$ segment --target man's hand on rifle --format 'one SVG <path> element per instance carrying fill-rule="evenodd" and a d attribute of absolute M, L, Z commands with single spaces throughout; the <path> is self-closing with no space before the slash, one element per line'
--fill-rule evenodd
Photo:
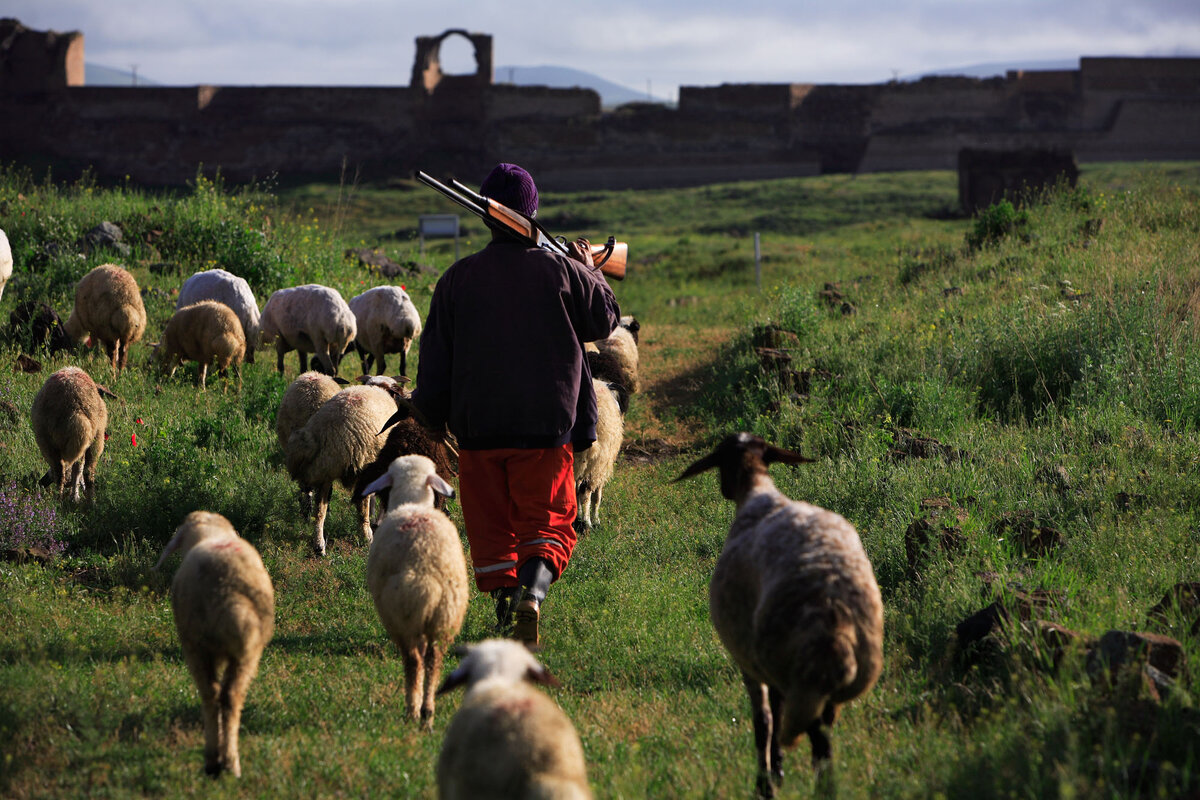
<path fill-rule="evenodd" d="M 567 246 L 570 256 L 576 260 L 593 269 L 595 268 L 589 241 L 585 237 L 580 237 L 574 241 L 567 244 Z"/>

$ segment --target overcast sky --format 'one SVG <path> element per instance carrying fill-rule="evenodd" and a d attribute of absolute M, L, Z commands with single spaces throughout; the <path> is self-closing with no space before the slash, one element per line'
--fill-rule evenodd
<path fill-rule="evenodd" d="M 673 99 L 679 85 L 707 86 L 728 82 L 868 83 L 970 64 L 1074 58 L 1084 55 L 1200 55 L 1200 0 L 842 0 L 473 0 L 4 0 L 0 12 L 38 30 L 83 31 L 87 62 L 127 70 L 136 63 L 138 74 L 164 84 L 355 85 L 408 85 L 416 37 L 458 28 L 493 35 L 495 66 L 563 66 L 583 70 L 638 90 Z M 474 71 L 468 43 L 452 36 L 441 55 L 450 72 Z"/>

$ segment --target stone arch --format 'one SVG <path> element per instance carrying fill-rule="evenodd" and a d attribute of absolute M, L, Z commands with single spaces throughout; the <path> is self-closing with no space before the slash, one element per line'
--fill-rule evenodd
<path fill-rule="evenodd" d="M 456 80 L 465 80 L 479 86 L 490 86 L 493 81 L 493 68 L 492 37 L 486 34 L 470 33 L 463 29 L 448 29 L 438 36 L 430 37 L 417 37 L 416 42 L 416 53 L 410 86 L 431 94 L 446 76 L 442 71 L 439 56 L 441 45 L 448 36 L 462 36 L 470 43 L 474 50 L 476 69 L 475 75 L 453 76 Z"/>

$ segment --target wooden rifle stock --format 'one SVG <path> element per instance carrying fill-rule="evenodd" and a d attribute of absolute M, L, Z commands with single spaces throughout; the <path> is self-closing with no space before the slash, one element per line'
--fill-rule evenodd
<path fill-rule="evenodd" d="M 529 241 L 533 245 L 570 257 L 570 252 L 564 239 L 550 234 L 536 220 L 478 193 L 456 180 L 452 181 L 454 188 L 445 185 L 422 171 L 417 171 L 417 180 L 480 217 L 491 227 L 499 227 Z M 605 275 L 616 280 L 624 280 L 628 256 L 628 245 L 610 236 L 604 245 L 591 245 L 591 252 L 595 266 Z"/>

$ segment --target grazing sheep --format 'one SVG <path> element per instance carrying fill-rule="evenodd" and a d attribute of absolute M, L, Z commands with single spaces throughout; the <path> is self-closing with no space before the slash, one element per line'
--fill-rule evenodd
<path fill-rule="evenodd" d="M 334 482 L 340 480 L 346 488 L 352 487 L 362 470 L 376 459 L 385 441 L 379 434 L 396 408 L 396 404 L 389 392 L 374 386 L 350 386 L 335 395 L 318 408 L 303 428 L 292 433 L 285 450 L 287 471 L 303 490 L 313 489 L 316 500 L 315 527 L 312 546 L 316 555 L 325 555 L 325 541 L 323 529 Z M 356 501 L 361 529 L 365 540 L 369 543 L 372 538 L 368 509 L 369 498 L 364 497 Z"/>
<path fill-rule="evenodd" d="M 241 323 L 246 344 L 245 362 L 254 363 L 256 351 L 261 345 L 260 316 L 258 306 L 248 281 L 223 269 L 213 269 L 195 273 L 188 278 L 180 289 L 176 305 L 176 310 L 203 300 L 213 300 L 223 303 L 232 309 Z"/>
<path fill-rule="evenodd" d="M 353 345 L 361 357 L 363 372 L 370 373 L 373 361 L 377 361 L 377 375 L 386 371 L 385 357 L 387 353 L 401 353 L 400 375 L 407 375 L 407 355 L 413 340 L 421 331 L 421 323 L 418 311 L 410 298 L 402 288 L 394 286 L 377 286 L 349 300 L 349 306 L 356 318 L 357 332 Z"/>
<path fill-rule="evenodd" d="M 389 488 L 388 510 L 376 529 L 367 560 L 367 585 L 384 628 L 401 653 L 404 665 L 407 715 L 415 720 L 419 718 L 425 730 L 431 730 L 435 708 L 435 683 L 440 674 L 445 650 L 461 629 L 469 598 L 466 562 L 457 528 L 444 514 L 433 507 L 435 494 L 452 497 L 455 490 L 436 473 L 434 463 L 424 456 L 410 455 L 393 460 L 386 474 L 364 489 L 366 495 Z"/>
<path fill-rule="evenodd" d="M 597 359 L 593 356 L 589 356 L 593 377 L 621 384 L 631 393 L 639 391 L 638 370 L 638 349 L 634 335 L 629 328 L 618 324 L 608 338 L 589 343 L 585 350 L 589 352 L 597 353 L 606 358 Z"/>
<path fill-rule="evenodd" d="M 90 502 L 94 499 L 96 465 L 104 449 L 108 414 L 101 394 L 115 396 L 102 386 L 97 385 L 84 370 L 73 366 L 63 368 L 49 376 L 35 397 L 32 408 L 31 421 L 38 447 L 50 467 L 49 473 L 42 480 L 42 485 L 57 484 L 61 501 L 66 501 L 69 495 L 74 502 L 78 502 L 81 486 Z"/>
<path fill-rule="evenodd" d="M 464 658 L 438 691 L 439 695 L 465 683 L 468 688 L 459 709 L 447 727 L 437 765 L 438 792 L 441 800 L 462 800 L 485 797 L 585 800 L 591 796 L 581 742 L 569 718 L 553 700 L 528 684 L 561 685 L 524 646 L 512 640 L 488 639 L 466 649 Z"/>
<path fill-rule="evenodd" d="M 182 360 L 195 360 L 200 364 L 196 382 L 203 390 L 206 386 L 206 377 L 209 364 L 215 363 L 221 376 L 225 377 L 231 365 L 237 375 L 239 392 L 241 388 L 240 366 L 246 350 L 246 343 L 242 325 L 234 311 L 223 303 L 212 300 L 204 300 L 176 310 L 164 328 L 160 342 L 155 351 L 155 355 L 161 367 L 172 376 Z"/>
<path fill-rule="evenodd" d="M 343 353 L 356 336 L 356 321 L 353 313 L 337 290 L 314 284 L 278 290 L 269 297 L 260 317 L 262 343 L 266 345 L 274 342 L 277 354 L 277 369 L 282 374 L 284 354 L 295 349 L 299 357 L 299 372 L 308 371 L 308 353 L 312 353 L 321 370 L 330 375 L 336 375 Z"/>
<path fill-rule="evenodd" d="M 11 277 L 13 270 L 13 259 L 10 244 L 6 234 L 1 228 L 0 231 L 0 299 L 2 299 L 4 289 L 7 282 Z"/>
<path fill-rule="evenodd" d="M 310 371 L 300 375 L 285 390 L 277 412 L 276 425 L 277 436 L 281 449 L 286 453 L 288 441 L 292 433 L 302 428 L 321 405 L 338 393 L 348 381 L 338 377 L 331 377 L 318 372 Z M 312 487 L 300 487 L 300 502 L 303 515 L 307 518 L 311 517 L 313 492 Z"/>
<path fill-rule="evenodd" d="M 597 439 L 588 449 L 576 454 L 574 471 L 579 509 L 578 523 L 582 530 L 588 530 L 598 523 L 598 512 L 602 497 L 603 489 L 611 478 L 623 437 L 623 424 L 621 403 L 617 398 L 624 388 L 610 385 L 603 381 L 592 379 L 598 407 Z"/>
<path fill-rule="evenodd" d="M 88 332 L 104 344 L 115 372 L 119 374 L 126 364 L 129 346 L 140 340 L 145 330 L 147 318 L 143 302 L 136 281 L 129 272 L 114 264 L 106 264 L 94 268 L 80 279 L 76 286 L 74 307 L 65 327 L 68 334 L 76 341 L 81 341 Z"/>
<path fill-rule="evenodd" d="M 710 584 L 710 612 L 715 629 L 741 671 L 750 698 L 758 756 L 758 792 L 770 798 L 782 776 L 780 745 L 791 748 L 805 732 L 809 737 L 814 765 L 822 769 L 831 759 L 830 742 L 822 727 L 835 723 L 840 706 L 868 691 L 879 677 L 882 663 L 883 607 L 872 567 L 854 528 L 839 514 L 783 496 L 768 475 L 766 466 L 775 462 L 795 464 L 810 461 L 799 454 L 770 445 L 755 435 L 741 433 L 727 437 L 714 452 L 688 466 L 677 481 L 717 467 L 722 495 L 736 503 L 737 510 Z"/>
<path fill-rule="evenodd" d="M 272 637 L 274 621 L 274 593 L 272 582 L 255 547 L 241 538 L 225 516 L 205 511 L 193 511 L 187 516 L 161 554 L 155 568 L 160 569 L 170 555 L 177 551 L 183 556 L 172 583 L 172 606 L 183 655 L 200 694 L 205 730 L 205 772 L 216 777 L 225 769 L 240 777 L 241 773 L 238 745 L 240 719 L 248 687 L 256 673 L 263 649 Z"/>

